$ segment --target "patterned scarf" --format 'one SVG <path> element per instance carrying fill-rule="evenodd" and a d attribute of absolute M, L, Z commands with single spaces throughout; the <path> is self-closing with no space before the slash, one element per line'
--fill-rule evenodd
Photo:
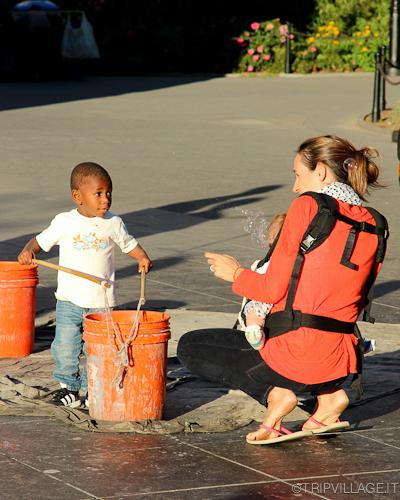
<path fill-rule="evenodd" d="M 355 192 L 352 187 L 348 185 L 341 182 L 335 181 L 319 190 L 320 193 L 326 194 L 336 199 L 352 205 L 362 205 L 362 201 L 358 195 Z"/>

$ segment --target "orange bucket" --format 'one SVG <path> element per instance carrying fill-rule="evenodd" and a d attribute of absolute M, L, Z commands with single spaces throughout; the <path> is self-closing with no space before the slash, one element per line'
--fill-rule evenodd
<path fill-rule="evenodd" d="M 34 344 L 34 328 L 36 293 L 36 286 L 38 282 L 37 271 L 37 265 L 21 265 L 17 262 L 12 262 L 2 261 L 0 265 L 0 358 L 17 358 L 27 356 L 33 352 Z"/>
<path fill-rule="evenodd" d="M 86 315 L 84 321 L 84 333 L 83 338 L 86 342 L 87 354 L 89 409 L 90 416 L 95 419 L 113 421 L 126 421 L 162 418 L 165 400 L 166 381 L 167 347 L 170 336 L 169 321 L 170 317 L 166 313 L 151 311 L 139 311 L 139 327 L 137 336 L 128 347 L 129 366 L 122 371 L 117 353 L 122 344 L 129 336 L 136 317 L 136 311 L 116 311 L 111 313 L 117 332 L 115 337 L 113 326 L 106 314 L 100 313 Z"/>

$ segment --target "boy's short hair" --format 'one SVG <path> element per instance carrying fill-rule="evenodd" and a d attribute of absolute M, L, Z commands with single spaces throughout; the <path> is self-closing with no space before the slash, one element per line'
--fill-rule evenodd
<path fill-rule="evenodd" d="M 85 177 L 93 176 L 102 177 L 108 180 L 112 187 L 112 181 L 110 176 L 106 169 L 100 165 L 96 163 L 92 162 L 84 162 L 75 166 L 71 173 L 70 182 L 71 190 L 75 190 L 79 188 L 83 181 Z"/>

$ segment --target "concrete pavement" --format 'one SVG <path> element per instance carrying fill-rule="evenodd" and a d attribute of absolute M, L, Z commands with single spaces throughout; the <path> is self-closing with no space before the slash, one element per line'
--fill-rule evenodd
<path fill-rule="evenodd" d="M 394 374 L 398 368 L 396 334 L 400 317 L 399 247 L 397 157 L 389 134 L 363 129 L 357 123 L 361 115 L 369 113 L 372 96 L 372 74 L 267 78 L 102 78 L 65 82 L 0 84 L 0 142 L 2 154 L 0 193 L 0 259 L 13 261 L 26 240 L 46 226 L 55 213 L 71 208 L 68 186 L 69 173 L 74 165 L 85 160 L 100 162 L 109 170 L 114 182 L 114 211 L 124 217 L 129 228 L 154 258 L 155 267 L 148 278 L 148 307 L 167 308 L 171 311 L 175 338 L 186 329 L 230 321 L 240 302 L 229 290 L 229 285 L 212 277 L 202 255 L 206 249 L 235 254 L 246 266 L 262 253 L 243 229 L 246 218 L 242 210 L 261 210 L 267 217 L 286 208 L 291 201 L 292 163 L 295 147 L 306 137 L 328 133 L 341 135 L 360 145 L 373 145 L 382 153 L 383 179 L 387 187 L 372 194 L 371 204 L 385 213 L 391 224 L 391 236 L 387 258 L 377 285 L 376 318 L 385 325 L 381 346 L 388 347 L 377 360 Z M 268 449 L 246 446 L 243 440 L 246 429 L 232 433 L 177 436 L 108 436 L 75 431 L 49 419 L 0 418 L 1 498 L 106 498 L 153 497 L 177 499 L 192 498 L 348 498 L 350 488 L 361 498 L 382 497 L 377 488 L 386 488 L 386 498 L 397 498 L 400 481 L 398 432 L 400 424 L 397 392 L 349 411 L 347 416 L 355 425 L 350 432 Z M 117 258 L 120 307 L 132 308 L 139 296 L 139 282 L 133 264 L 120 254 Z M 53 312 L 56 273 L 41 268 L 38 292 L 38 323 Z M 389 86 L 387 100 L 392 105 L 398 97 L 397 89 Z M 41 257 L 56 262 L 56 252 Z M 293 486 L 301 482 L 306 484 L 301 492 Z"/>

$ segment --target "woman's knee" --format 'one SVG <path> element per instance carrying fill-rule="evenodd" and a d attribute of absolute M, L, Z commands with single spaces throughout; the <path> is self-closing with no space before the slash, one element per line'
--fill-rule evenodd
<path fill-rule="evenodd" d="M 196 330 L 194 331 L 190 331 L 186 333 L 179 339 L 177 349 L 177 356 L 179 360 L 180 360 L 182 364 L 186 365 L 188 361 L 192 356 L 196 349 L 196 347 L 199 343 L 201 339 L 201 335 L 199 335 L 200 330 Z"/>

